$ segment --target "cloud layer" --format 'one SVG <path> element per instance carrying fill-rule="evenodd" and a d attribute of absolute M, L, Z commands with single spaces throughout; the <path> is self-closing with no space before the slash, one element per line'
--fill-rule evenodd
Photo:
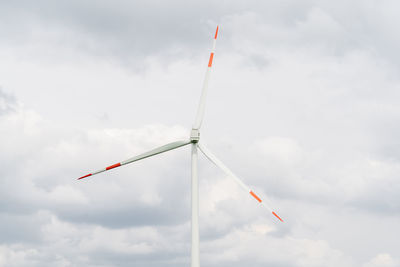
<path fill-rule="evenodd" d="M 271 203 L 285 220 L 284 225 L 278 222 L 234 183 L 204 158 L 200 158 L 200 216 L 201 258 L 203 266 L 400 266 L 398 231 L 400 204 L 398 179 L 400 154 L 398 136 L 400 132 L 399 81 L 397 74 L 399 68 L 396 2 L 354 1 L 350 3 L 325 1 L 267 2 L 248 1 L 187 3 L 180 1 L 149 1 L 145 3 L 120 1 L 76 1 L 0 2 L 0 163 L 0 266 L 187 266 L 190 260 L 190 152 L 186 147 L 79 182 L 77 177 L 174 140 L 187 138 L 194 115 L 205 69 L 211 37 L 217 22 L 221 26 L 201 140 L 256 192 Z"/>

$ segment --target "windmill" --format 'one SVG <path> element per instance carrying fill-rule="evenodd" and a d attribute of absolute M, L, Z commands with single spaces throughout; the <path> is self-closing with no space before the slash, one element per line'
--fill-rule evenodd
<path fill-rule="evenodd" d="M 262 205 L 266 208 L 278 219 L 283 222 L 283 220 L 258 196 L 248 187 L 227 167 L 207 148 L 204 144 L 200 143 L 200 130 L 204 114 L 205 104 L 209 78 L 212 66 L 218 32 L 218 25 L 214 37 L 212 50 L 210 54 L 207 70 L 204 81 L 200 100 L 195 120 L 188 140 L 176 141 L 154 149 L 121 162 L 109 166 L 81 177 L 78 180 L 104 172 L 130 163 L 162 153 L 191 144 L 191 176 L 192 180 L 191 191 L 191 225 L 191 267 L 200 267 L 199 250 L 199 205 L 198 182 L 198 173 L 197 169 L 198 163 L 198 149 L 212 162 L 217 166 L 228 176 L 232 178 L 245 190 Z"/>

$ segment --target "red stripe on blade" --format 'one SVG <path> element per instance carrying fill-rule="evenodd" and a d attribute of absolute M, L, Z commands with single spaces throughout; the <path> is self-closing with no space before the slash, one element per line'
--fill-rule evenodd
<path fill-rule="evenodd" d="M 91 176 L 93 174 L 88 174 L 79 178 L 78 179 L 78 180 L 81 179 Z"/>
<path fill-rule="evenodd" d="M 121 163 L 118 163 L 114 164 L 110 166 L 106 167 L 106 170 L 108 170 L 121 166 Z"/>
<path fill-rule="evenodd" d="M 273 210 L 272 214 L 278 218 L 282 223 L 283 221 Z"/>
<path fill-rule="evenodd" d="M 218 31 L 219 26 L 217 26 L 214 39 L 217 39 Z"/>
<path fill-rule="evenodd" d="M 250 193 L 255 199 L 261 203 L 263 201 L 252 191 L 250 191 Z"/>
<path fill-rule="evenodd" d="M 213 66 L 212 65 L 213 57 L 214 53 L 211 53 L 210 56 L 208 66 L 209 67 Z"/>

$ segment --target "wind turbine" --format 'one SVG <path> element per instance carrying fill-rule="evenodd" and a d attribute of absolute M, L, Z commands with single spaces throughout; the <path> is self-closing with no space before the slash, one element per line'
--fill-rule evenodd
<path fill-rule="evenodd" d="M 283 220 L 258 196 L 248 187 L 227 167 L 207 148 L 204 144 L 200 143 L 200 130 L 204 114 L 205 104 L 209 78 L 212 66 L 218 32 L 218 26 L 217 26 L 209 59 L 208 66 L 203 84 L 201 96 L 197 111 L 196 117 L 188 140 L 176 141 L 154 149 L 121 162 L 109 166 L 81 177 L 78 180 L 104 172 L 136 161 L 162 153 L 184 146 L 191 144 L 191 179 L 192 177 L 191 192 L 192 196 L 191 201 L 191 243 L 191 267 L 200 267 L 199 250 L 199 202 L 198 179 L 198 149 L 212 162 L 222 170 L 227 176 L 232 178 L 245 190 L 262 205 L 266 208 L 278 219 L 283 222 Z"/>

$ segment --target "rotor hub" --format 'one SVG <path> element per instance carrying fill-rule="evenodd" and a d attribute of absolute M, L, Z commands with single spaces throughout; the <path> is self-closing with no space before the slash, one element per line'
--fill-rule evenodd
<path fill-rule="evenodd" d="M 199 129 L 193 129 L 191 130 L 190 139 L 191 143 L 198 143 L 200 138 L 200 134 Z"/>

